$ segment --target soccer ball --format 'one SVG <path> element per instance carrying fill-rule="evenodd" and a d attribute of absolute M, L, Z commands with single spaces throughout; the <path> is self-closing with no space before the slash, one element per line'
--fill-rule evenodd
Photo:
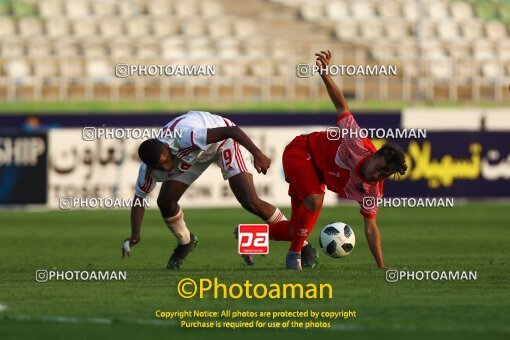
<path fill-rule="evenodd" d="M 322 250 L 328 255 L 335 258 L 339 258 L 344 257 L 351 253 L 355 245 L 355 236 L 353 230 L 347 224 L 340 222 L 332 222 L 325 226 L 320 233 L 319 240 L 319 244 Z"/>

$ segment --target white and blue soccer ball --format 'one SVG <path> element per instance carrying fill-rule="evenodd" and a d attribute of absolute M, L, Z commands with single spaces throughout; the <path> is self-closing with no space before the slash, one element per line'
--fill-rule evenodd
<path fill-rule="evenodd" d="M 354 248 L 355 244 L 355 235 L 351 227 L 344 223 L 340 222 L 332 222 L 327 225 L 321 230 L 319 238 L 319 244 L 324 253 L 331 257 L 338 258 L 344 257 L 350 254 Z"/>

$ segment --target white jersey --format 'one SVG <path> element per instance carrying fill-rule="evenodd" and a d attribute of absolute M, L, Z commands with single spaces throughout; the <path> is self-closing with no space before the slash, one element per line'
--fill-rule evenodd
<path fill-rule="evenodd" d="M 169 146 L 171 153 L 174 157 L 172 171 L 168 173 L 164 171 L 150 168 L 142 162 L 140 168 L 136 188 L 136 196 L 143 197 L 155 188 L 156 182 L 163 182 L 171 179 L 180 181 L 189 185 L 205 171 L 210 164 L 215 161 L 221 169 L 225 180 L 241 172 L 251 172 L 253 168 L 253 162 L 247 150 L 232 139 L 228 139 L 215 143 L 207 144 L 207 130 L 211 128 L 235 126 L 231 121 L 223 117 L 202 111 L 191 111 L 170 121 L 162 130 L 164 137 L 157 139 Z M 172 133 L 163 133 L 169 129 Z"/>
<path fill-rule="evenodd" d="M 206 141 L 207 137 L 207 129 L 219 127 L 231 126 L 235 125 L 231 121 L 223 117 L 206 112 L 200 111 L 191 111 L 176 118 L 167 124 L 162 131 L 170 130 L 179 132 L 183 137 L 176 137 L 175 134 L 169 134 L 178 138 L 159 138 L 159 140 L 167 144 L 170 148 L 172 154 L 183 163 L 189 166 L 197 162 L 207 162 L 214 158 L 221 142 L 214 143 L 207 145 Z"/>

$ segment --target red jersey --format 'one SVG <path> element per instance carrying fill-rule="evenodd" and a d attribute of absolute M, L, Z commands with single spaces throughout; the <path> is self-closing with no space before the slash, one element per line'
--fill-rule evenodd
<path fill-rule="evenodd" d="M 369 183 L 365 182 L 359 171 L 360 166 L 377 150 L 368 138 L 351 138 L 347 135 L 337 140 L 328 139 L 328 135 L 326 131 L 321 131 L 302 136 L 306 138 L 310 156 L 317 170 L 320 181 L 326 185 L 328 189 L 347 199 L 355 200 L 360 203 L 361 208 L 360 213 L 364 216 L 370 218 L 375 218 L 377 213 L 377 207 L 366 204 L 363 207 L 363 199 L 366 197 L 373 197 L 376 199 L 383 195 L 383 181 Z M 338 117 L 337 124 L 340 129 L 359 130 L 360 128 L 351 113 L 347 112 Z"/>

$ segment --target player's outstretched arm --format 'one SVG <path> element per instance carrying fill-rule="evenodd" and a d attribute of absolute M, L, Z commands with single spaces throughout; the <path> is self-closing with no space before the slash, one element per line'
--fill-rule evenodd
<path fill-rule="evenodd" d="M 330 75 L 325 71 L 320 71 L 321 78 L 323 80 L 329 95 L 338 113 L 341 114 L 349 111 L 349 108 L 345 99 L 343 95 L 335 83 Z M 329 50 L 314 54 L 317 56 L 316 60 L 316 64 L 321 70 L 325 70 L 329 66 L 331 59 L 332 54 Z"/>
<path fill-rule="evenodd" d="M 380 234 L 375 218 L 368 218 L 364 217 L 365 227 L 365 235 L 367 239 L 371 252 L 379 268 L 384 269 L 388 269 L 385 264 L 383 259 Z"/>
<path fill-rule="evenodd" d="M 139 243 L 140 237 L 141 227 L 144 215 L 145 208 L 142 203 L 143 198 L 140 197 L 135 194 L 133 202 L 133 206 L 131 208 L 131 237 L 124 240 L 122 248 L 122 259 L 126 256 L 130 256 L 130 248 L 135 245 Z"/>
<path fill-rule="evenodd" d="M 262 152 L 244 132 L 242 129 L 237 126 L 232 126 L 228 127 L 224 127 L 212 128 L 207 130 L 207 138 L 206 143 L 209 144 L 218 142 L 226 139 L 231 138 L 246 148 L 254 157 L 254 166 L 258 173 L 266 174 L 271 162 L 269 158 L 265 155 Z"/>

